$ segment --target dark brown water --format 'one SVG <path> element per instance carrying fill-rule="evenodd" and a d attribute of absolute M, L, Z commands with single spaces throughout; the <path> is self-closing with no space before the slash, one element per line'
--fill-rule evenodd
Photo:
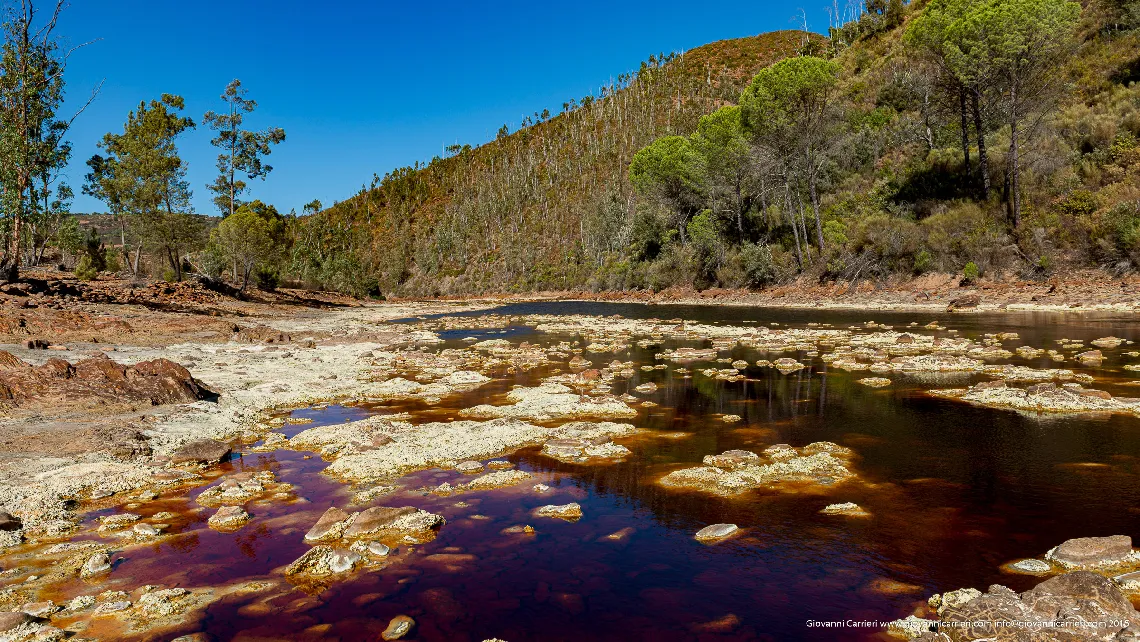
<path fill-rule="evenodd" d="M 896 385 L 876 391 L 853 383 L 867 374 L 830 370 L 816 358 L 809 369 L 788 375 L 751 366 L 748 381 L 729 383 L 667 371 L 636 372 L 627 387 L 654 380 L 661 388 L 633 424 L 656 431 L 686 431 L 689 437 L 623 440 L 635 453 L 625 463 L 597 466 L 562 464 L 528 448 L 507 458 L 538 476 L 520 487 L 444 498 L 407 492 L 376 499 L 375 505 L 412 505 L 445 515 L 448 522 L 434 542 L 398 552 L 387 569 L 360 572 L 310 593 L 297 589 L 220 600 L 181 632 L 208 631 L 219 639 L 376 640 L 393 615 L 408 614 L 419 623 L 410 639 L 472 641 L 495 637 L 507 640 L 881 640 L 881 628 L 812 628 L 808 621 L 891 620 L 905 616 L 931 593 L 1001 583 L 1021 591 L 1039 580 L 1000 572 L 1006 561 L 1039 555 L 1069 537 L 1140 533 L 1140 419 L 1123 416 L 1030 417 L 930 397 L 923 390 L 970 382 L 970 377 L 945 378 L 943 385 L 892 375 Z M 269 578 L 308 549 L 302 535 L 327 506 L 346 506 L 350 492 L 319 473 L 328 463 L 290 451 L 245 454 L 231 469 L 272 469 L 308 502 L 248 507 L 256 519 L 235 534 L 222 534 L 204 528 L 210 511 L 192 512 L 194 495 L 151 503 L 136 512 L 173 511 L 181 516 L 172 529 L 181 534 L 120 561 L 113 575 L 140 584 L 219 586 L 250 578 Z M 791 325 L 822 321 L 841 327 L 869 320 L 900 325 L 937 320 L 965 336 L 1015 330 L 1026 345 L 1052 349 L 1054 338 L 1091 339 L 1112 335 L 1140 341 L 1140 327 L 1127 317 L 1032 314 L 972 315 L 859 314 L 635 305 L 545 304 L 511 307 L 499 313 L 596 314 Z M 759 491 L 730 499 L 662 488 L 654 481 L 671 469 L 732 448 L 758 450 L 777 442 L 800 446 L 820 439 L 844 444 L 859 453 L 854 468 L 866 482 L 800 492 Z M 342 422 L 376 412 L 419 411 L 418 420 L 439 420 L 517 384 L 536 385 L 546 371 L 508 376 L 436 408 L 418 404 L 296 411 L 318 423 Z M 1108 351 L 1104 366 L 1086 371 L 1098 378 L 1094 386 L 1123 396 L 1140 395 L 1127 385 L 1125 347 Z M 712 547 L 693 541 L 694 531 L 714 522 L 737 523 L 745 535 Z M 586 516 L 575 524 L 529 516 L 540 504 L 580 502 Z M 852 500 L 873 514 L 866 519 L 819 515 L 823 505 Z M 400 481 L 411 489 L 462 477 L 454 472 L 433 470 Z M 513 327 L 486 335 L 543 342 L 567 339 Z M 616 358 L 654 365 L 653 352 L 635 347 Z M 536 526 L 535 536 L 503 535 L 500 530 L 519 523 Z M 1075 365 L 1013 358 L 1011 363 L 1076 369 Z M 731 356 L 752 362 L 767 355 L 738 348 Z M 538 480 L 555 487 L 545 496 L 528 490 Z M 726 426 L 716 414 L 738 414 L 744 421 Z M 478 332 L 443 332 L 452 343 Z M 603 536 L 632 528 L 621 542 Z M 620 379 L 613 392 L 626 392 Z"/>

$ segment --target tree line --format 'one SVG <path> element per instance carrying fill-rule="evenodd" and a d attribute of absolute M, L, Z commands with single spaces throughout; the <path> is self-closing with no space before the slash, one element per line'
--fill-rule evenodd
<path fill-rule="evenodd" d="M 1140 4 L 1132 0 L 866 0 L 834 12 L 827 38 L 797 30 L 715 43 L 687 52 L 656 55 L 591 94 L 566 101 L 558 114 L 535 112 L 481 146 L 451 144 L 439 157 L 373 177 L 357 194 L 328 206 L 313 200 L 298 217 L 246 197 L 249 182 L 272 171 L 265 158 L 285 136 L 279 128 L 251 129 L 244 122 L 256 107 L 237 80 L 224 91 L 220 109 L 202 118 L 219 150 L 217 179 L 207 187 L 222 218 L 215 228 L 189 209 L 190 190 L 176 141 L 196 126 L 177 95 L 160 96 L 131 111 L 123 128 L 104 136 L 82 189 L 105 202 L 118 226 L 113 252 L 75 230 L 66 214 L 72 191 L 57 179 L 69 153 L 66 118 L 58 117 L 66 55 L 46 31 L 16 10 L 6 20 L 0 103 L 3 155 L 5 270 L 41 260 L 48 245 L 75 247 L 85 275 L 104 266 L 139 273 L 141 260 L 171 280 L 190 271 L 268 287 L 283 281 L 362 296 L 381 292 L 420 295 L 584 288 L 613 289 L 766 285 L 790 281 L 882 279 L 941 271 L 971 277 L 1012 273 L 1033 279 L 1085 265 L 1126 272 L 1140 267 Z"/>
<path fill-rule="evenodd" d="M 215 275 L 228 271 L 243 289 L 257 269 L 262 283 L 276 280 L 281 246 L 289 244 L 285 217 L 259 201 L 246 202 L 250 179 L 265 178 L 273 169 L 265 159 L 286 136 L 283 128 L 250 129 L 244 121 L 258 106 L 238 79 L 228 84 L 221 96 L 222 110 L 205 112 L 201 122 L 214 133 L 211 143 L 219 149 L 216 180 L 207 186 L 223 219 L 215 225 L 192 210 L 192 189 L 186 178 L 187 165 L 178 150 L 178 139 L 198 126 L 185 112 L 185 99 L 170 93 L 141 103 L 128 114 L 121 130 L 107 133 L 98 143 L 100 152 L 90 158 L 81 191 L 103 202 L 117 226 L 117 248 L 107 248 L 94 229 L 82 232 L 69 207 L 75 192 L 60 176 L 73 154 L 66 136 L 79 112 L 61 116 L 67 63 L 75 49 L 64 50 L 56 30 L 66 2 L 58 0 L 45 11 L 33 0 L 23 0 L 6 8 L 0 61 L 0 186 L 2 190 L 4 253 L 0 261 L 0 281 L 16 281 L 21 265 L 41 265 L 49 246 L 78 258 L 74 271 L 81 278 L 91 278 L 100 271 L 123 269 L 139 276 L 144 255 L 170 280 L 181 280 L 187 269 Z M 96 98 L 96 87 L 87 103 Z"/>

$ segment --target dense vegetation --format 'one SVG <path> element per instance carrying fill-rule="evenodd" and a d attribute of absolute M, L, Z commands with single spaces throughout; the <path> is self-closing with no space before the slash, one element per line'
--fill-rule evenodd
<path fill-rule="evenodd" d="M 450 146 L 445 157 L 377 176 L 354 196 L 327 208 L 315 200 L 298 216 L 243 197 L 248 181 L 272 170 L 263 160 L 285 136 L 281 129 L 248 130 L 242 122 L 256 107 L 236 80 L 222 95 L 224 111 L 205 115 L 220 151 L 218 179 L 209 186 L 222 219 L 193 216 L 176 139 L 196 124 L 181 113 L 183 99 L 169 94 L 139 105 L 122 129 L 105 136 L 83 189 L 103 200 L 120 227 L 117 239 L 84 234 L 67 212 L 71 190 L 56 180 L 71 151 L 64 139 L 69 121 L 54 116 L 62 95 L 64 63 L 49 29 L 32 29 L 39 40 L 21 38 L 33 20 L 29 0 L 6 18 L 0 89 L 0 184 L 4 186 L 5 270 L 43 260 L 50 247 L 78 259 L 77 274 L 119 269 L 180 280 L 188 270 L 272 288 L 283 281 L 359 294 L 431 295 L 533 290 L 759 286 L 796 279 L 849 280 L 942 271 L 967 276 L 1013 274 L 1036 278 L 1083 265 L 1124 272 L 1140 266 L 1140 44 L 1140 3 L 1135 0 L 871 0 L 823 37 L 788 31 L 714 43 L 692 51 L 656 56 L 591 95 L 567 101 L 559 114 L 537 113 L 482 146 Z"/>
<path fill-rule="evenodd" d="M 936 271 L 1042 277 L 1070 267 L 1096 265 L 1123 272 L 1140 265 L 1139 115 L 1140 3 L 1112 0 L 1077 3 L 1058 0 L 955 0 L 912 2 L 869 0 L 864 11 L 822 40 L 786 33 L 718 43 L 678 56 L 655 57 L 637 72 L 557 118 L 536 121 L 479 149 L 455 149 L 453 157 L 391 173 L 356 196 L 304 221 L 305 226 L 325 229 L 325 247 L 351 229 L 354 235 L 327 256 L 345 260 L 387 292 L 426 294 L 571 288 L 611 289 L 764 285 L 805 275 L 814 280 L 874 278 Z M 317 259 L 297 273 L 313 283 L 329 284 L 338 270 Z"/>

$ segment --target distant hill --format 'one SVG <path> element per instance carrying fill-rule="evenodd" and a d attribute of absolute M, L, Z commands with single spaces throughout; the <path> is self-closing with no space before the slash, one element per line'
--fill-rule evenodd
<path fill-rule="evenodd" d="M 568 102 L 560 115 L 537 114 L 518 129 L 479 147 L 451 148 L 449 157 L 394 171 L 369 188 L 303 222 L 342 247 L 294 259 L 294 269 L 311 283 L 327 285 L 338 265 L 354 265 L 362 274 L 375 275 L 381 291 L 420 295 L 547 289 L 580 286 L 610 251 L 619 250 L 629 239 L 634 199 L 627 175 L 628 164 L 637 150 L 661 136 L 694 132 L 699 117 L 735 100 L 755 73 L 823 38 L 803 31 L 784 31 L 716 42 L 684 53 L 650 57 L 637 71 L 623 75 L 596 95 Z M 356 229 L 351 241 L 329 230 Z"/>

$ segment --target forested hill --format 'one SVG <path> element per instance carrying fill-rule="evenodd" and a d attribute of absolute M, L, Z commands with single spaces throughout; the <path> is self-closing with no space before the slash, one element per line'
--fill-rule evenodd
<path fill-rule="evenodd" d="M 756 72 L 822 38 L 797 31 L 781 31 L 760 36 L 715 42 L 687 52 L 650 57 L 637 71 L 620 75 L 596 95 L 568 101 L 559 115 L 537 113 L 519 125 L 504 126 L 496 140 L 478 147 L 452 147 L 448 157 L 394 171 L 353 197 L 299 223 L 292 272 L 315 285 L 353 291 L 379 286 L 380 291 L 423 295 L 580 287 L 608 256 L 619 254 L 631 242 L 634 198 L 627 174 L 634 153 L 660 136 L 693 133 L 701 116 L 735 100 Z"/>
<path fill-rule="evenodd" d="M 815 282 L 879 279 L 935 272 L 957 274 L 966 282 L 991 276 L 1042 279 L 1083 266 L 1133 273 L 1140 263 L 1140 0 L 866 0 L 859 14 L 823 38 L 791 31 L 716 43 L 679 55 L 655 57 L 596 96 L 572 102 L 555 118 L 540 114 L 478 149 L 453 148 L 451 157 L 394 173 L 318 216 L 297 219 L 289 272 L 311 284 L 351 291 L 422 295 L 573 289 L 610 290 L 760 286 L 800 279 Z"/>

